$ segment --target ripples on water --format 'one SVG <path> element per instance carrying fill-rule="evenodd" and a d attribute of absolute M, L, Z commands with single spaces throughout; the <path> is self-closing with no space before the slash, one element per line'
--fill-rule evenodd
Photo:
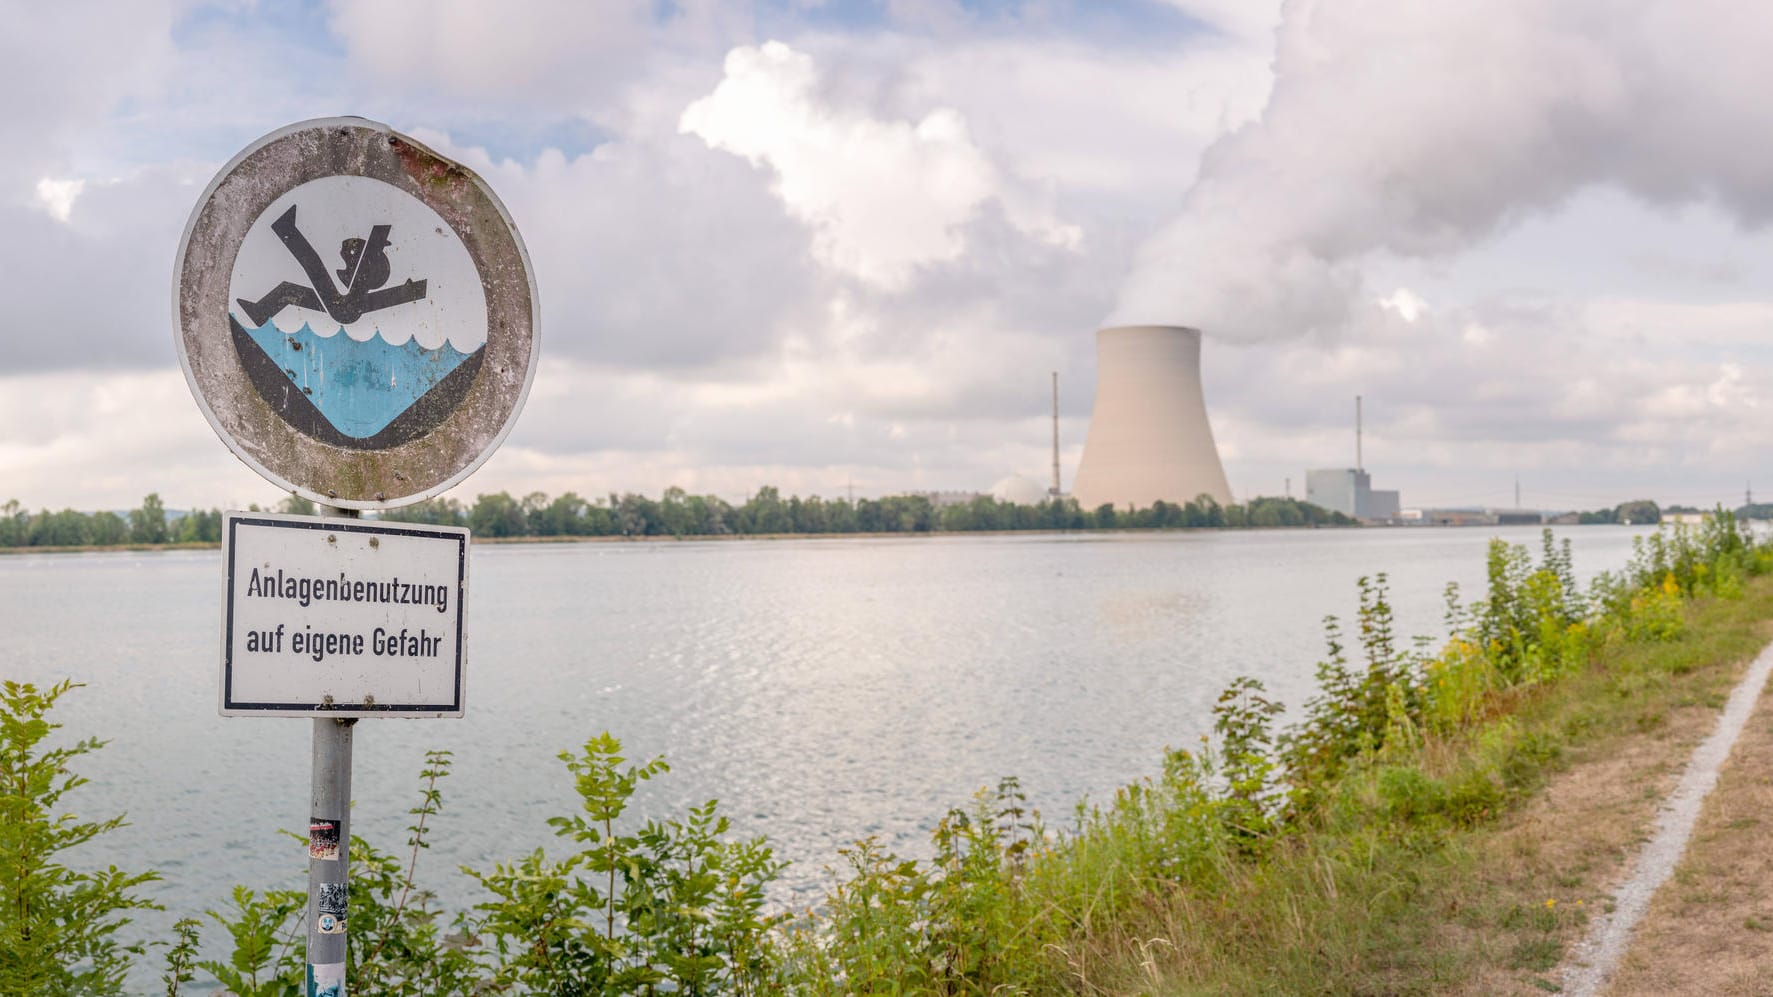
<path fill-rule="evenodd" d="M 1064 823 L 1076 801 L 1156 770 L 1164 746 L 1189 744 L 1210 727 L 1210 705 L 1232 676 L 1254 674 L 1292 708 L 1311 694 L 1325 614 L 1352 616 L 1360 574 L 1390 573 L 1400 634 L 1441 637 L 1442 588 L 1450 580 L 1479 593 L 1487 539 L 1496 534 L 1538 550 L 1537 529 L 1307 531 L 504 546 L 474 547 L 470 571 L 467 717 L 460 720 L 367 719 L 356 728 L 353 831 L 399 850 L 426 748 L 453 750 L 456 765 L 421 873 L 453 908 L 473 901 L 457 865 L 487 866 L 552 841 L 544 819 L 576 804 L 557 754 L 608 728 L 636 758 L 664 753 L 674 769 L 645 790 L 641 811 L 665 817 L 714 796 L 742 834 L 767 834 L 790 867 L 777 898 L 800 905 L 815 898 L 839 846 L 871 834 L 905 854 L 924 855 L 932 822 L 979 787 L 1012 773 L 1052 823 Z M 276 832 L 304 826 L 309 775 L 309 720 L 216 716 L 221 576 L 218 552 L 0 557 L 0 676 L 43 683 L 67 676 L 86 683 L 57 713 L 71 735 L 108 737 L 110 746 L 80 764 L 93 781 L 69 801 L 86 816 L 127 811 L 133 825 L 90 846 L 85 861 L 163 871 L 151 893 L 171 910 L 143 919 L 150 930 L 224 901 L 230 884 L 300 885 L 306 869 L 302 846 Z M 1613 526 L 1569 530 L 1582 576 L 1625 563 L 1633 531 Z"/>

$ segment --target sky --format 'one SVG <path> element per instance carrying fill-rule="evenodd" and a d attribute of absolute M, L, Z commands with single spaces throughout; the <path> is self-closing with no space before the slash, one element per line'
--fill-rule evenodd
<path fill-rule="evenodd" d="M 1214 432 L 1235 496 L 1303 494 L 1304 469 L 1354 463 L 1353 396 L 1364 396 L 1366 468 L 1406 506 L 1511 505 L 1591 509 L 1638 497 L 1706 506 L 1773 489 L 1773 103 L 1763 98 L 1773 7 L 1708 0 L 1440 0 L 1430 5 L 1371 0 L 754 0 L 621 0 L 38 3 L 0 0 L 0 80 L 12 95 L 0 120 L 0 495 L 33 508 L 129 508 L 153 490 L 172 508 L 270 504 L 280 493 L 229 454 L 193 402 L 174 354 L 170 291 L 179 236 L 205 185 L 236 151 L 285 123 L 348 113 L 384 122 L 479 171 L 511 211 L 537 271 L 542 359 L 523 413 L 499 453 L 451 494 L 659 492 L 672 485 L 737 501 L 765 484 L 805 496 L 986 489 L 1007 476 L 1049 477 L 1051 371 L 1060 373 L 1063 483 L 1076 474 L 1094 394 L 1094 329 L 1110 323 L 1181 324 L 1203 329 L 1203 381 Z"/>

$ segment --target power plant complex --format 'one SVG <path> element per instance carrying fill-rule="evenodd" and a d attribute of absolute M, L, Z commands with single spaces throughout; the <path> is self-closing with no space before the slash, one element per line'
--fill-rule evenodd
<path fill-rule="evenodd" d="M 1086 509 L 1108 504 L 1123 508 L 1147 508 L 1158 500 L 1181 505 L 1205 495 L 1225 506 L 1233 500 L 1211 429 L 1204 400 L 1200 362 L 1201 332 L 1189 327 L 1146 325 L 1098 329 L 1096 394 L 1090 424 L 1072 495 Z M 1396 521 L 1400 515 L 1398 491 L 1373 489 L 1361 455 L 1361 398 L 1355 397 L 1355 467 L 1308 470 L 1306 501 L 1366 521 Z M 1054 483 L 1051 494 L 1058 495 L 1057 385 L 1055 380 Z"/>
<path fill-rule="evenodd" d="M 1324 508 L 1363 520 L 1394 520 L 1400 517 L 1400 499 L 1397 490 L 1372 490 L 1370 476 L 1365 470 L 1362 449 L 1362 399 L 1358 394 L 1355 399 L 1355 468 L 1312 469 L 1307 471 L 1307 501 Z"/>
<path fill-rule="evenodd" d="M 1158 500 L 1179 504 L 1207 495 L 1222 505 L 1231 503 L 1231 494 L 1210 427 L 1203 396 L 1200 363 L 1201 336 L 1198 330 L 1184 327 L 1147 325 L 1104 328 L 1097 332 L 1097 382 L 1091 421 L 1072 493 L 1082 506 L 1148 507 Z"/>

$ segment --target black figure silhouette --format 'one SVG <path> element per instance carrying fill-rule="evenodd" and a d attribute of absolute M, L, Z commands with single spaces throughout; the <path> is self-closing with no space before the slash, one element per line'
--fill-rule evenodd
<path fill-rule="evenodd" d="M 428 281 L 409 279 L 395 287 L 381 288 L 392 272 L 387 256 L 389 225 L 374 225 L 368 239 L 352 238 L 343 241 L 339 252 L 345 266 L 335 272 L 344 291 L 338 291 L 323 261 L 295 225 L 296 207 L 292 206 L 271 226 L 312 283 L 312 287 L 284 281 L 257 302 L 236 299 L 256 328 L 262 326 L 285 308 L 291 306 L 324 311 L 342 326 L 356 321 L 364 314 L 425 298 Z"/>

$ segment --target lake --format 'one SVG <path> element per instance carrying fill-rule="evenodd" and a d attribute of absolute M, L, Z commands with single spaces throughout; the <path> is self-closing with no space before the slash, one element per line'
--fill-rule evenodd
<path fill-rule="evenodd" d="M 1253 675 L 1294 709 L 1310 696 L 1326 615 L 1353 617 L 1358 576 L 1388 572 L 1400 634 L 1443 638 L 1442 587 L 1457 580 L 1471 599 L 1481 592 L 1485 547 L 1492 535 L 1538 550 L 1538 528 L 1250 531 L 474 546 L 470 561 L 467 717 L 457 720 L 364 719 L 356 728 L 353 831 L 400 853 L 426 748 L 450 749 L 455 763 L 420 875 L 454 908 L 474 898 L 458 864 L 486 868 L 553 840 L 544 820 L 577 804 L 558 754 L 608 729 L 638 758 L 664 754 L 673 770 L 648 786 L 638 806 L 646 816 L 680 816 L 687 805 L 716 797 L 740 834 L 765 834 L 791 862 L 776 897 L 799 906 L 815 900 L 840 846 L 872 834 L 903 854 L 923 856 L 936 818 L 1011 773 L 1053 824 L 1064 824 L 1075 803 L 1157 770 L 1166 745 L 1191 745 L 1211 726 L 1210 706 L 1234 675 Z M 219 551 L 0 556 L 0 676 L 44 684 L 65 677 L 84 683 L 55 714 L 71 736 L 103 736 L 111 744 L 78 764 L 93 781 L 68 800 L 83 817 L 127 812 L 132 825 L 87 846 L 74 860 L 164 874 L 148 891 L 170 911 L 142 918 L 149 931 L 225 902 L 230 885 L 300 886 L 307 870 L 303 845 L 277 832 L 306 828 L 310 720 L 216 715 L 222 575 Z M 1569 528 L 1581 577 L 1623 566 L 1639 529 Z"/>

